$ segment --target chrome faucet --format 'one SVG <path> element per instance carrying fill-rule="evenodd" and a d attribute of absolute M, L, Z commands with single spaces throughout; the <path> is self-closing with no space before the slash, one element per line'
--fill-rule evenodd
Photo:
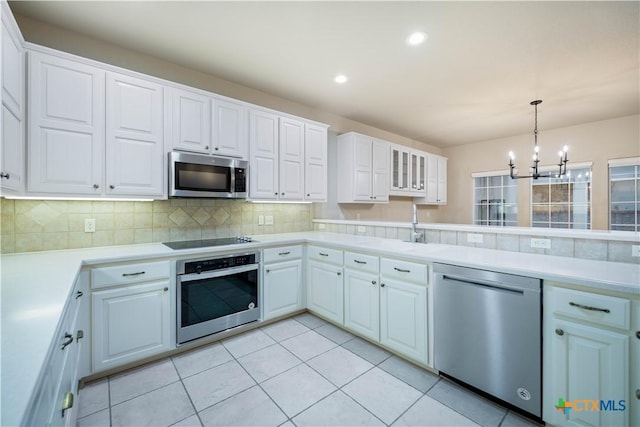
<path fill-rule="evenodd" d="M 418 222 L 417 215 L 417 206 L 415 202 L 414 202 L 412 207 L 413 211 L 412 225 L 411 234 L 411 241 L 414 242 L 419 242 L 422 240 L 424 232 L 418 232 L 417 229 Z"/>

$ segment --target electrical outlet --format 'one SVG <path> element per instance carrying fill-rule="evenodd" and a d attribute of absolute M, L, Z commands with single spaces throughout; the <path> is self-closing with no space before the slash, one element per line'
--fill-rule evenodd
<path fill-rule="evenodd" d="M 364 226 L 357 226 L 357 233 L 365 233 L 366 231 L 366 227 Z"/>
<path fill-rule="evenodd" d="M 318 229 L 320 230 L 324 230 L 325 228 L 325 224 L 323 223 L 319 223 L 318 225 Z"/>
<path fill-rule="evenodd" d="M 273 215 L 266 215 L 265 218 L 265 225 L 273 225 L 274 223 L 274 219 Z"/>
<path fill-rule="evenodd" d="M 85 227 L 84 229 L 85 233 L 92 233 L 96 231 L 96 220 L 94 219 L 85 219 Z"/>
<path fill-rule="evenodd" d="M 551 247 L 551 243 L 550 239 L 535 238 L 531 238 L 530 242 L 530 246 L 533 248 L 546 249 L 550 249 Z"/>
<path fill-rule="evenodd" d="M 258 218 L 258 225 L 264 225 L 264 215 L 259 215 Z"/>
<path fill-rule="evenodd" d="M 467 242 L 472 243 L 483 243 L 483 236 L 482 234 L 478 234 L 468 233 L 467 236 Z"/>
<path fill-rule="evenodd" d="M 640 245 L 632 245 L 632 256 L 635 257 L 640 257 Z"/>

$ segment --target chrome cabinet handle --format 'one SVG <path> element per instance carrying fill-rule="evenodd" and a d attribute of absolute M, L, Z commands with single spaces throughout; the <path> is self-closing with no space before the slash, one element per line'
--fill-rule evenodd
<path fill-rule="evenodd" d="M 310 197 L 310 193 L 307 193 L 307 197 Z"/>
<path fill-rule="evenodd" d="M 145 271 L 140 271 L 142 272 L 128 273 L 123 273 L 122 276 L 124 277 L 128 277 L 141 275 L 145 274 Z"/>
<path fill-rule="evenodd" d="M 337 275 L 340 276 L 341 274 L 341 272 L 337 272 Z"/>
<path fill-rule="evenodd" d="M 287 252 L 280 252 L 279 255 L 282 256 L 290 254 L 290 251 L 285 251 Z"/>
<path fill-rule="evenodd" d="M 214 150 L 217 151 L 219 150 L 219 147 L 214 147 Z"/>
<path fill-rule="evenodd" d="M 367 264 L 367 262 L 365 261 L 355 260 L 354 258 L 354 262 L 360 264 Z"/>
<path fill-rule="evenodd" d="M 1 172 L 0 173 L 0 178 L 3 178 L 10 179 L 10 175 L 9 173 Z"/>
<path fill-rule="evenodd" d="M 77 291 L 76 294 L 75 299 L 77 299 L 83 296 L 83 292 L 81 291 Z"/>
<path fill-rule="evenodd" d="M 109 185 L 109 188 L 113 190 L 114 188 L 115 190 L 115 186 L 113 185 Z"/>
<path fill-rule="evenodd" d="M 267 268 L 266 273 L 270 273 L 270 269 L 268 269 Z"/>
<path fill-rule="evenodd" d="M 383 282 L 382 284 L 381 282 L 380 287 L 385 287 L 386 286 Z"/>
<path fill-rule="evenodd" d="M 328 257 L 329 255 L 326 253 L 319 253 L 320 256 Z"/>
<path fill-rule="evenodd" d="M 205 150 L 209 150 L 210 147 L 209 146 L 205 146 Z"/>
<path fill-rule="evenodd" d="M 371 282 L 373 284 L 371 285 L 376 285 L 376 281 L 375 280 Z"/>
<path fill-rule="evenodd" d="M 282 192 L 281 195 L 284 196 L 285 194 L 286 193 Z"/>
<path fill-rule="evenodd" d="M 395 267 L 394 266 L 394 270 L 395 270 L 399 272 L 410 273 L 410 270 L 402 269 Z"/>
<path fill-rule="evenodd" d="M 610 313 L 610 310 L 605 308 L 601 308 L 590 306 L 588 306 L 572 302 L 569 302 L 569 305 L 575 307 L 591 311 L 597 311 L 606 313 Z"/>
<path fill-rule="evenodd" d="M 99 187 L 99 185 L 98 184 L 94 184 L 93 187 L 94 189 L 98 189 Z"/>
<path fill-rule="evenodd" d="M 72 408 L 73 406 L 74 400 L 74 396 L 72 392 L 69 392 L 65 394 L 65 395 L 62 402 L 61 413 L 61 417 L 64 418 L 65 412 L 67 410 Z"/>
<path fill-rule="evenodd" d="M 168 287 L 164 287 L 163 290 L 165 292 L 166 292 L 170 289 Z"/>
<path fill-rule="evenodd" d="M 555 331 L 556 335 L 561 336 L 565 335 L 564 334 L 564 331 L 560 328 L 559 328 L 555 329 Z"/>
<path fill-rule="evenodd" d="M 73 335 L 67 333 L 66 332 L 64 336 L 65 340 L 62 344 L 61 350 L 63 350 L 74 341 Z"/>

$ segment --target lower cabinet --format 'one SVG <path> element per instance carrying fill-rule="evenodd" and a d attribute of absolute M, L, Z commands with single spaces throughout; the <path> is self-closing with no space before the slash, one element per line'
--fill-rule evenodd
<path fill-rule="evenodd" d="M 302 287 L 302 259 L 294 260 L 264 265 L 263 284 L 264 293 L 263 300 L 264 313 L 263 318 L 265 320 L 287 314 L 303 308 Z"/>
<path fill-rule="evenodd" d="M 543 418 L 546 422 L 559 426 L 618 426 L 639 425 L 638 400 L 635 394 L 640 374 L 638 362 L 630 363 L 630 340 L 640 340 L 631 330 L 630 317 L 636 318 L 636 322 L 640 322 L 638 301 L 550 286 L 544 286 L 545 307 L 544 330 L 544 360 L 543 381 L 544 391 Z"/>
<path fill-rule="evenodd" d="M 419 285 L 388 279 L 382 278 L 380 286 L 380 342 L 384 345 L 422 363 L 427 364 L 427 286 Z"/>
<path fill-rule="evenodd" d="M 378 278 L 377 274 L 355 271 L 349 269 L 345 269 L 345 284 L 344 288 L 345 298 L 345 313 L 344 326 L 362 335 L 375 341 L 380 341 L 380 299 Z"/>
<path fill-rule="evenodd" d="M 344 310 L 343 271 L 342 267 L 331 264 L 315 261 L 309 261 L 307 265 L 307 309 L 337 323 L 344 324 Z"/>
<path fill-rule="evenodd" d="M 169 350 L 171 346 L 170 339 L 170 311 L 171 299 L 169 290 L 171 281 L 167 279 L 146 283 L 119 287 L 106 290 L 94 291 L 92 295 L 93 321 L 93 371 L 99 371 L 117 366 Z"/>

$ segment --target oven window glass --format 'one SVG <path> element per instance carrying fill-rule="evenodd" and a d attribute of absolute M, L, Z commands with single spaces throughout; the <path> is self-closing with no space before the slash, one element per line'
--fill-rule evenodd
<path fill-rule="evenodd" d="M 257 291 L 258 289 L 257 270 L 226 276 L 185 282 L 181 283 L 181 327 L 186 327 L 250 309 L 258 307 Z"/>
<path fill-rule="evenodd" d="M 231 168 L 218 166 L 208 165 L 191 164 L 176 162 L 176 189 L 198 191 L 225 192 L 230 192 L 231 186 Z"/>

